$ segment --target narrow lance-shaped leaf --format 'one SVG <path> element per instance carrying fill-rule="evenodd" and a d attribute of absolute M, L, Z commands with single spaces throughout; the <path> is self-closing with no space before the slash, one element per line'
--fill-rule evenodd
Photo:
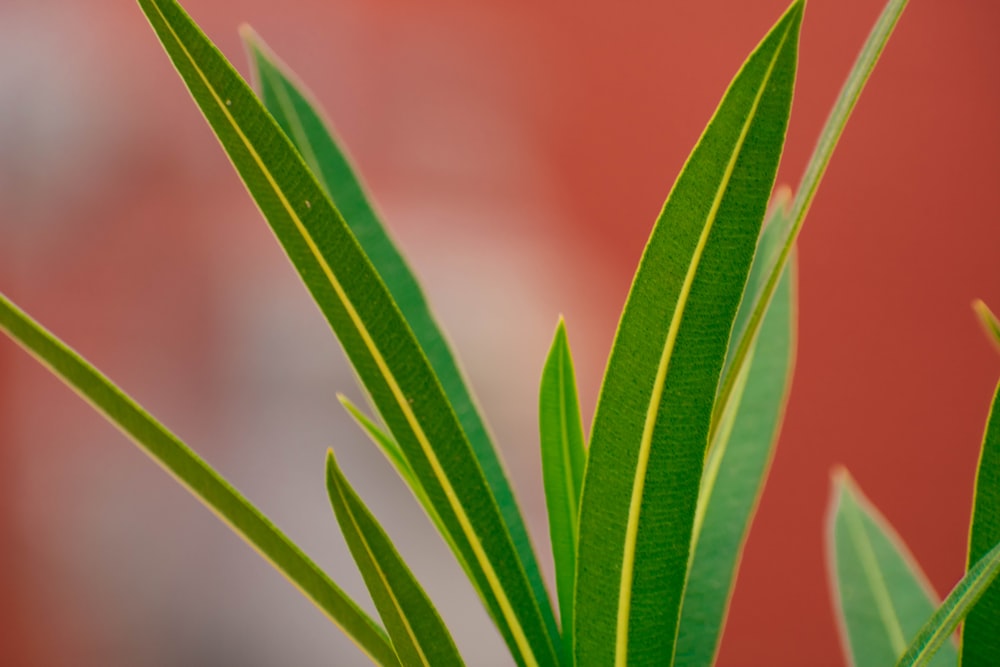
<path fill-rule="evenodd" d="M 741 68 L 673 187 L 646 247 L 619 324 L 594 419 L 581 507 L 577 564 L 574 644 L 579 665 L 673 664 L 681 602 L 689 563 L 692 529 L 715 394 L 732 326 L 753 256 L 782 149 L 791 100 L 803 3 L 795 2 Z"/>
<path fill-rule="evenodd" d="M 682 608 L 676 662 L 680 667 L 708 667 L 714 663 L 744 545 L 773 455 L 790 388 L 795 350 L 795 262 L 789 265 L 769 308 L 756 343 L 743 372 L 745 381 L 737 385 L 730 427 L 719 429 L 710 450 L 702 480 L 694 532 L 694 553 Z"/>
<path fill-rule="evenodd" d="M 444 334 L 435 320 L 419 283 L 381 221 L 343 145 L 304 86 L 247 25 L 240 31 L 250 54 L 262 101 L 297 149 L 339 210 L 389 291 L 435 372 L 471 444 L 510 532 L 551 634 L 556 634 L 551 607 L 521 513 L 488 431 Z"/>
<path fill-rule="evenodd" d="M 899 19 L 909 0 L 889 0 L 867 39 L 853 66 L 829 116 L 800 183 L 791 207 L 791 212 L 780 229 L 774 231 L 785 240 L 775 245 L 769 255 L 761 258 L 766 279 L 759 288 L 745 297 L 751 307 L 746 327 L 737 330 L 736 344 L 727 366 L 728 370 L 723 377 L 715 409 L 717 418 L 725 408 L 743 359 L 747 356 L 762 322 L 766 307 L 772 298 L 806 216 L 831 159 L 834 150 L 863 89 Z"/>
<path fill-rule="evenodd" d="M 292 144 L 239 75 L 174 0 L 138 0 L 154 30 L 246 186 L 322 312 L 340 340 L 351 363 L 475 576 L 491 613 L 516 660 L 525 665 L 556 665 L 557 649 L 502 516 L 467 437 L 436 376 L 393 299 L 354 236 Z"/>
<path fill-rule="evenodd" d="M 921 667 L 932 664 L 932 660 L 938 651 L 949 644 L 949 639 L 956 631 L 959 625 L 975 607 L 980 598 L 995 582 L 1000 571 L 1000 543 L 998 543 L 973 566 L 951 592 L 920 631 L 907 650 L 897 663 L 897 667 Z"/>
<path fill-rule="evenodd" d="M 349 636 L 379 665 L 398 666 L 397 658 L 383 631 L 290 540 L 207 463 L 89 363 L 0 294 L 0 328 L 71 388 L 127 436 L 146 454 L 176 479 L 192 494 L 265 558 Z"/>
<path fill-rule="evenodd" d="M 478 584 L 473 572 L 448 530 L 420 482 L 413 472 L 398 444 L 345 396 L 337 395 L 340 402 L 370 438 L 380 449 L 409 488 L 450 548 L 472 584 L 483 598 L 482 592 L 478 590 Z"/>
<path fill-rule="evenodd" d="M 832 590 L 843 647 L 850 664 L 856 667 L 882 667 L 895 663 L 937 607 L 939 599 L 916 561 L 894 529 L 859 490 L 846 471 L 840 469 L 834 476 L 834 495 L 830 510 L 827 540 Z M 954 667 L 957 662 L 957 648 L 949 642 L 931 664 L 937 667 Z"/>
<path fill-rule="evenodd" d="M 565 663 L 572 664 L 571 631 L 573 623 L 573 591 L 577 542 L 577 522 L 586 456 L 583 431 L 573 363 L 564 323 L 560 318 L 552 345 L 543 369 L 539 402 L 540 436 L 543 478 L 556 578 Z"/>
<path fill-rule="evenodd" d="M 450 634 L 429 598 L 398 553 L 384 531 L 347 481 L 337 464 L 332 451 L 327 451 L 326 482 L 330 500 L 346 541 L 388 632 L 397 655 L 404 666 L 432 666 L 451 667 L 464 664 Z"/>
<path fill-rule="evenodd" d="M 1000 321 L 997 317 L 982 300 L 976 299 L 973 304 L 973 307 L 985 332 L 992 343 L 1000 350 Z"/>
<path fill-rule="evenodd" d="M 967 563 L 969 571 L 1000 539 L 1000 384 L 995 391 L 983 441 L 977 468 Z M 995 665 L 1000 657 L 1000 583 L 995 582 L 984 593 L 976 606 L 968 615 L 962 628 L 961 667 L 986 667 Z"/>

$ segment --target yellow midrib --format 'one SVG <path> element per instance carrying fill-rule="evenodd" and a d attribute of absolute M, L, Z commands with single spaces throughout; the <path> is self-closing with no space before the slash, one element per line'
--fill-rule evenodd
<path fill-rule="evenodd" d="M 423 665 L 429 666 L 430 664 L 405 612 L 402 608 L 388 579 L 369 545 L 368 540 L 363 537 L 363 533 L 344 491 L 341 485 L 344 481 L 338 470 L 337 476 L 342 480 L 337 485 L 337 492 L 351 522 L 357 531 L 359 539 L 382 584 L 385 591 L 389 597 L 403 625 L 410 642 L 416 650 Z"/>
<path fill-rule="evenodd" d="M 149 0 L 184 53 L 193 69 L 201 79 L 236 133 L 267 180 L 281 204 L 296 226 L 311 252 L 333 288 L 377 365 L 426 456 L 473 551 L 494 594 L 527 667 L 539 667 L 537 659 L 509 600 L 460 502 L 409 403 L 350 300 L 294 209 L 253 146 L 236 122 L 229 109 L 196 62 L 160 8 L 156 0 Z"/>
<path fill-rule="evenodd" d="M 723 194 L 735 168 L 735 164 L 775 65 L 787 39 L 790 28 L 786 28 L 786 32 L 776 50 L 763 79 L 764 83 L 758 91 L 716 193 L 682 286 L 670 325 L 657 371 L 641 438 L 636 471 L 628 514 L 620 583 L 616 629 L 615 662 L 616 667 L 627 667 L 628 638 L 635 559 L 635 546 L 637 539 L 639 518 L 654 429 L 667 373 L 686 304 L 702 255 L 721 203 Z"/>

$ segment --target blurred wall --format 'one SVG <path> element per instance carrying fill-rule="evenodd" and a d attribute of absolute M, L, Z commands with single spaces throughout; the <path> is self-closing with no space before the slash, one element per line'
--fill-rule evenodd
<path fill-rule="evenodd" d="M 542 3 L 352 2 L 187 0 L 185 6 L 244 73 L 247 69 L 235 27 L 248 21 L 310 85 L 334 119 L 456 343 L 504 452 L 544 563 L 549 560 L 535 431 L 537 379 L 558 314 L 566 314 L 588 423 L 615 325 L 646 236 L 675 176 L 742 60 L 784 8 L 785 2 Z M 366 597 L 324 498 L 322 454 L 331 445 L 442 609 L 471 665 L 505 664 L 502 644 L 418 509 L 335 403 L 338 390 L 358 398 L 351 372 L 133 3 L 6 0 L 0 4 L 0 289 L 89 357 L 228 476 L 359 599 Z M 1000 227 L 995 207 L 1000 147 L 1000 4 L 967 0 L 922 0 L 908 8 L 845 134 L 801 236 L 799 358 L 786 427 L 747 550 L 721 655 L 721 665 L 842 665 L 827 589 L 822 538 L 830 468 L 843 463 L 900 531 L 942 594 L 961 576 L 977 449 L 1000 362 L 978 329 L 968 305 L 976 295 L 1000 308 Z M 15 665 L 350 665 L 365 661 L 301 596 L 125 440 L 9 341 L 0 342 L 0 663 Z M 843 79 L 883 2 L 812 0 L 807 8 L 793 115 L 779 181 L 794 186 Z"/>

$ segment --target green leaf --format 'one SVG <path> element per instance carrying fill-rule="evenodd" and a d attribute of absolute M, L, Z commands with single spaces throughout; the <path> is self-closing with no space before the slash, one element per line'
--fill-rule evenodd
<path fill-rule="evenodd" d="M 909 0 L 889 0 L 862 48 L 835 103 L 804 173 L 788 216 L 775 233 L 784 238 L 784 242 L 775 244 L 772 251 L 760 259 L 766 280 L 761 289 L 748 293 L 750 313 L 745 328 L 737 330 L 736 346 L 727 363 L 730 371 L 738 371 L 751 349 L 756 332 L 760 329 L 767 305 L 772 298 L 806 216 L 831 159 L 834 150 L 863 89 L 900 17 Z M 723 377 L 716 406 L 716 420 L 725 408 L 736 380 L 737 372 L 727 372 Z"/>
<path fill-rule="evenodd" d="M 367 416 L 352 402 L 345 396 L 338 393 L 337 397 L 342 405 L 372 441 L 376 444 L 406 483 L 425 507 L 429 507 L 433 512 L 433 507 L 429 505 L 429 499 L 424 501 L 427 497 L 419 481 L 415 476 L 399 445 L 390 435 L 386 433 L 371 419 Z"/>
<path fill-rule="evenodd" d="M 976 299 L 973 304 L 973 307 L 980 320 L 980 322 L 990 341 L 1000 350 L 1000 321 L 997 317 L 982 300 Z"/>
<path fill-rule="evenodd" d="M 444 334 L 435 320 L 419 283 L 381 221 L 343 145 L 306 88 L 249 27 L 243 26 L 241 33 L 250 54 L 262 101 L 294 145 L 335 204 L 395 301 L 436 374 L 470 442 L 513 540 L 550 634 L 558 635 L 550 602 L 524 521 L 504 469 L 476 403 Z"/>
<path fill-rule="evenodd" d="M 746 537 L 769 469 L 788 397 L 794 360 L 795 298 L 794 260 L 787 268 L 768 310 L 755 345 L 747 359 L 732 400 L 732 408 L 723 414 L 724 426 L 716 431 L 716 441 L 711 445 L 702 480 L 694 531 L 694 553 L 683 603 L 675 664 L 684 667 L 710 666 L 714 663 Z"/>
<path fill-rule="evenodd" d="M 395 654 L 383 631 L 287 537 L 207 463 L 89 363 L 0 294 L 0 328 L 116 426 L 140 448 L 268 561 L 349 636 L 379 665 L 398 666 Z"/>
<path fill-rule="evenodd" d="M 1000 384 L 994 394 L 977 468 L 967 564 L 968 571 L 1000 540 Z M 986 667 L 996 665 L 1000 652 L 1000 584 L 995 583 L 985 591 L 975 608 L 968 615 L 962 629 L 961 658 L 961 667 Z"/>
<path fill-rule="evenodd" d="M 451 667 L 464 664 L 447 629 L 434 606 L 381 527 L 344 477 L 331 450 L 327 454 L 326 482 L 331 503 L 347 543 L 388 632 L 402 665 Z"/>
<path fill-rule="evenodd" d="M 580 513 L 574 637 L 576 658 L 579 665 L 673 664 L 681 602 L 690 558 L 692 529 L 715 394 L 732 326 L 751 264 L 783 144 L 791 101 L 803 4 L 796 1 L 741 68 L 677 180 L 649 240 L 626 303 L 606 371 L 594 421 Z"/>
<path fill-rule="evenodd" d="M 138 0 L 154 30 L 246 186 L 322 312 L 340 340 L 356 372 L 476 578 L 491 613 L 515 658 L 524 665 L 554 665 L 559 654 L 504 520 L 469 441 L 437 377 L 391 295 L 351 231 L 290 141 L 231 65 L 174 0 Z"/>
<path fill-rule="evenodd" d="M 472 570 L 430 500 L 419 479 L 417 479 L 397 443 L 383 431 L 345 396 L 338 394 L 338 398 L 348 412 L 376 445 L 381 449 L 383 453 L 409 488 L 450 548 L 471 582 L 485 602 L 485 597 L 478 587 L 477 581 Z"/>
<path fill-rule="evenodd" d="M 552 345 L 543 369 L 539 402 L 540 438 L 544 486 L 554 561 L 561 622 L 563 630 L 563 653 L 566 664 L 572 664 L 571 633 L 573 614 L 573 593 L 579 505 L 586 459 L 582 420 L 580 413 L 573 362 L 566 334 L 564 321 L 560 318 Z"/>
<path fill-rule="evenodd" d="M 833 594 L 842 641 L 850 663 L 856 667 L 882 667 L 893 664 L 906 650 L 908 641 L 915 637 L 937 606 L 938 598 L 911 553 L 887 521 L 859 490 L 846 471 L 841 469 L 834 474 L 834 500 L 830 512 L 828 542 L 834 588 Z M 938 667 L 957 665 L 957 649 L 947 642 L 932 664 Z"/>
<path fill-rule="evenodd" d="M 976 605 L 980 598 L 995 581 L 1000 571 L 1000 542 L 991 548 L 967 573 L 947 597 L 931 618 L 923 627 L 906 652 L 897 663 L 897 667 L 921 667 L 934 664 L 932 661 L 938 651 L 951 644 L 947 641 L 955 632 L 962 621 Z M 997 662 L 995 653 L 993 663 Z"/>

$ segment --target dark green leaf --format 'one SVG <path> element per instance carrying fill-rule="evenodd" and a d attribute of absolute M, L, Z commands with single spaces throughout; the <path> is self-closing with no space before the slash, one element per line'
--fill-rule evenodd
<path fill-rule="evenodd" d="M 967 566 L 969 570 L 1000 540 L 1000 384 L 994 395 L 980 454 L 976 479 Z M 994 667 L 1000 657 L 1000 583 L 995 582 L 985 592 L 974 609 L 969 613 L 962 630 L 961 667 Z"/>
<path fill-rule="evenodd" d="M 450 667 L 464 664 L 447 629 L 429 598 L 397 552 L 384 531 L 347 481 L 337 464 L 333 452 L 329 450 L 327 458 L 326 478 L 329 497 L 347 543 L 388 632 L 400 661 L 407 666 L 433 666 Z"/>
<path fill-rule="evenodd" d="M 447 340 L 432 314 L 420 285 L 380 219 L 343 145 L 304 86 L 248 26 L 241 31 L 250 54 L 263 102 L 290 139 L 332 200 L 388 289 L 438 378 L 470 442 L 513 540 L 550 634 L 557 635 L 551 605 L 521 513 L 487 428 Z"/>
<path fill-rule="evenodd" d="M 628 297 L 610 357 L 594 421 L 581 505 L 574 636 L 575 652 L 579 665 L 672 664 L 683 592 L 689 564 L 692 530 L 715 395 L 733 323 L 750 267 L 782 149 L 792 95 L 803 3 L 796 1 L 744 64 L 677 180 L 649 240 Z"/>
<path fill-rule="evenodd" d="M 488 606 L 515 658 L 526 665 L 552 665 L 558 662 L 558 650 L 513 541 L 469 441 L 432 368 L 394 300 L 351 231 L 290 141 L 239 75 L 174 0 L 138 0 L 174 64 L 261 211 L 341 343 L 364 386 L 472 571 Z"/>

